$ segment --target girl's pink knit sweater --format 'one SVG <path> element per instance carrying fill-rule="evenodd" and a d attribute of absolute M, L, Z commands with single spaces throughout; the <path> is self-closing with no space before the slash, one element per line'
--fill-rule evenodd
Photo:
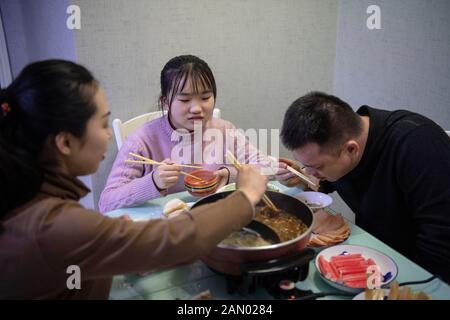
<path fill-rule="evenodd" d="M 173 130 L 166 115 L 143 125 L 127 138 L 119 151 L 99 201 L 99 208 L 101 212 L 105 212 L 124 207 L 136 206 L 152 199 L 163 196 L 169 193 L 184 191 L 184 179 L 181 175 L 176 185 L 166 190 L 159 191 L 152 178 L 152 173 L 155 167 L 151 165 L 133 164 L 126 163 L 125 159 L 135 159 L 128 154 L 132 152 L 157 161 L 162 161 L 167 158 L 171 158 L 175 162 L 179 164 L 201 164 L 205 169 L 214 171 L 226 166 L 230 172 L 229 182 L 235 181 L 236 169 L 227 161 L 226 150 L 231 150 L 241 163 L 250 163 L 269 168 L 269 159 L 249 143 L 247 138 L 229 122 L 218 118 L 213 118 L 204 126 L 203 130 L 193 134 L 186 131 L 182 132 Z M 182 168 L 187 173 L 196 169 Z"/>

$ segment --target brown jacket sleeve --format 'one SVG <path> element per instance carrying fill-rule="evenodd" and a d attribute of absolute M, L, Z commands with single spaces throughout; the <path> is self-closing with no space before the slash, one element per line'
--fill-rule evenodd
<path fill-rule="evenodd" d="M 253 207 L 243 192 L 236 191 L 225 199 L 209 204 L 198 207 L 171 219 L 160 219 L 143 222 L 135 222 L 114 218 L 109 218 L 94 211 L 85 209 L 75 202 L 68 202 L 56 207 L 49 213 L 41 224 L 38 234 L 37 241 L 43 257 L 51 268 L 57 273 L 63 272 L 66 277 L 66 270 L 69 265 L 79 265 L 84 280 L 121 274 L 153 270 L 191 261 L 204 255 L 212 249 L 231 232 L 240 229 L 251 221 L 254 211 Z"/>

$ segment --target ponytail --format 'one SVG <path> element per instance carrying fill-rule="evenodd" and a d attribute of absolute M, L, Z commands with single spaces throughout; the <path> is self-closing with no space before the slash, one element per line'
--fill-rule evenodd
<path fill-rule="evenodd" d="M 8 87 L 0 91 L 0 218 L 13 209 L 31 200 L 38 192 L 43 181 L 44 170 L 39 160 L 44 146 L 48 139 L 63 131 L 71 133 L 78 137 L 82 137 L 88 120 L 96 111 L 94 96 L 98 84 L 89 71 L 83 67 L 72 62 L 61 60 L 47 60 L 28 65 Z"/>

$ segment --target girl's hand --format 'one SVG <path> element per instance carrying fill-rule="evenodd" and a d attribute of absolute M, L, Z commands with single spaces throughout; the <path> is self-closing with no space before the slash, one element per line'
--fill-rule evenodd
<path fill-rule="evenodd" d="M 226 168 L 222 168 L 214 172 L 218 177 L 219 179 L 218 184 L 218 188 L 216 189 L 219 189 L 224 186 L 226 185 L 229 180 L 230 171 Z"/>
<path fill-rule="evenodd" d="M 165 159 L 163 162 L 164 164 L 157 167 L 153 172 L 153 180 L 158 189 L 161 190 L 167 189 L 172 186 L 176 184 L 179 178 L 181 167 L 174 165 L 173 161 L 169 159 Z"/>

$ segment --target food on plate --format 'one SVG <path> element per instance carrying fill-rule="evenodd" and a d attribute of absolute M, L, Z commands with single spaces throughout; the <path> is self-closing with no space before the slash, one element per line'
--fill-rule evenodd
<path fill-rule="evenodd" d="M 173 217 L 181 213 L 181 212 L 189 210 L 189 206 L 183 201 L 179 199 L 175 198 L 177 199 L 173 199 L 166 203 L 166 204 L 163 209 L 163 215 L 167 217 Z"/>
<path fill-rule="evenodd" d="M 266 207 L 256 207 L 256 212 L 254 220 L 258 221 L 272 228 L 277 234 L 282 242 L 291 240 L 299 236 L 303 233 L 308 229 L 307 225 L 303 222 L 297 217 L 283 210 L 279 209 L 275 215 L 270 208 Z"/>
<path fill-rule="evenodd" d="M 313 247 L 328 246 L 343 242 L 349 237 L 351 231 L 350 227 L 341 214 L 334 215 L 324 210 L 320 210 L 314 213 L 314 223 L 310 240 L 309 246 Z"/>
<path fill-rule="evenodd" d="M 393 281 L 392 285 L 390 286 L 390 290 L 381 289 L 365 289 L 365 300 L 432 300 L 431 296 L 428 295 L 421 291 L 415 293 L 410 287 L 404 286 L 400 287 L 397 281 Z"/>
<path fill-rule="evenodd" d="M 360 254 L 354 253 L 352 254 L 344 254 L 333 256 L 328 261 L 323 255 L 319 256 L 319 268 L 322 275 L 328 279 L 345 285 L 352 288 L 366 288 L 368 275 L 367 272 L 369 266 L 376 266 L 374 259 L 366 259 Z"/>

